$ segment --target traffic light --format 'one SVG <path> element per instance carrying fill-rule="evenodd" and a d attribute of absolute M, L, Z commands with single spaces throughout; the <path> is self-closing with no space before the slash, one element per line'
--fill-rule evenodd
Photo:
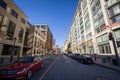
<path fill-rule="evenodd" d="M 113 38 L 113 34 L 111 33 L 109 33 L 109 40 L 112 40 Z"/>

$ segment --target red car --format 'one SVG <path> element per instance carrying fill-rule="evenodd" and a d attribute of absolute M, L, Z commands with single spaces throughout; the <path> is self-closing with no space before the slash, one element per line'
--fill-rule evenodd
<path fill-rule="evenodd" d="M 30 57 L 26 57 L 22 58 L 14 63 L 0 68 L 0 80 L 23 80 L 30 79 L 31 75 L 38 70 L 38 69 L 43 67 L 43 59 L 40 57 L 36 56 L 32 57 L 34 56 Z"/>

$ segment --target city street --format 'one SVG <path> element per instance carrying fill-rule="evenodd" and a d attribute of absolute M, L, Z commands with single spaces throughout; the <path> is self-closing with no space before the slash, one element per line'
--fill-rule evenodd
<path fill-rule="evenodd" d="M 0 80 L 25 80 L 23 79 L 32 80 L 120 80 L 120 0 L 35 0 L 37 1 L 31 0 L 0 0 Z"/>
<path fill-rule="evenodd" d="M 31 78 L 31 80 L 120 80 L 120 75 L 119 77 L 120 72 L 116 71 L 106 68 L 105 68 L 101 66 L 99 66 L 95 64 L 88 64 L 90 65 L 85 64 L 81 64 L 81 63 L 70 58 L 64 55 L 60 54 L 58 55 L 54 55 L 50 57 L 45 59 L 44 62 L 44 67 L 35 73 Z"/>

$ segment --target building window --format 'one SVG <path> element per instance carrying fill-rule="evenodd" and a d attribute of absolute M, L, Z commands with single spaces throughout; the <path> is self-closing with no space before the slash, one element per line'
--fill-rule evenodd
<path fill-rule="evenodd" d="M 107 34 L 103 34 L 105 35 L 102 35 L 98 37 L 97 38 L 97 42 L 99 43 L 103 42 L 108 41 L 108 37 Z"/>
<path fill-rule="evenodd" d="M 109 35 L 105 34 L 101 36 L 103 42 L 104 41 L 108 41 L 108 36 Z"/>
<path fill-rule="evenodd" d="M 11 13 L 16 19 L 18 17 L 18 13 L 12 9 Z"/>
<path fill-rule="evenodd" d="M 116 38 L 120 38 L 120 29 L 115 31 L 114 30 L 115 36 Z"/>
<path fill-rule="evenodd" d="M 24 24 L 25 24 L 25 21 L 22 17 L 20 22 Z"/>
<path fill-rule="evenodd" d="M 34 45 L 36 48 L 37 44 L 37 38 L 35 38 Z"/>
<path fill-rule="evenodd" d="M 0 27 L 1 27 L 3 19 L 3 17 L 0 13 Z"/>
<path fill-rule="evenodd" d="M 9 45 L 4 45 L 2 53 L 2 55 L 11 55 L 13 46 Z"/>
<path fill-rule="evenodd" d="M 108 11 L 110 11 L 110 15 L 111 17 L 119 13 L 120 13 L 120 6 L 118 5 L 117 5 L 113 7 Z"/>
<path fill-rule="evenodd" d="M 7 32 L 7 36 L 8 36 L 10 40 L 13 40 L 14 32 L 15 32 L 15 28 L 16 24 L 11 21 L 10 20 Z"/>
<path fill-rule="evenodd" d="M 36 51 L 34 48 L 34 53 L 35 55 Z"/>
<path fill-rule="evenodd" d="M 103 15 L 98 18 L 100 26 L 101 25 L 103 25 L 104 24 L 104 20 Z"/>
<path fill-rule="evenodd" d="M 103 46 L 99 46 L 99 52 L 103 54 L 104 54 L 104 47 Z"/>
<path fill-rule="evenodd" d="M 111 53 L 111 50 L 109 45 L 107 44 L 103 47 L 105 47 L 105 52 L 107 53 Z"/>
<path fill-rule="evenodd" d="M 92 10 L 94 16 L 98 11 L 100 8 L 101 7 L 100 2 L 101 1 L 97 0 L 95 3 L 95 0 L 93 4 L 92 2 Z"/>
<path fill-rule="evenodd" d="M 101 32 L 99 27 L 95 30 L 96 32 L 97 33 Z"/>
<path fill-rule="evenodd" d="M 22 42 L 22 41 L 24 30 L 23 28 L 20 28 L 19 34 L 19 38 L 18 42 Z"/>
<path fill-rule="evenodd" d="M 105 52 L 104 48 L 105 47 L 101 46 L 101 51 L 100 52 L 104 54 Z"/>
<path fill-rule="evenodd" d="M 119 22 L 120 22 L 120 16 L 116 16 L 116 17 L 112 19 L 112 23 Z"/>
<path fill-rule="evenodd" d="M 41 29 L 43 30 L 46 30 L 47 28 L 47 26 L 45 25 L 41 25 Z"/>
<path fill-rule="evenodd" d="M 2 55 L 11 55 L 13 52 L 13 46 L 11 45 L 4 45 L 3 48 Z M 19 55 L 20 53 L 20 47 L 18 47 L 16 46 L 14 55 Z"/>
<path fill-rule="evenodd" d="M 2 0 L 0 0 L 0 6 L 5 9 L 7 8 L 7 4 Z"/>
<path fill-rule="evenodd" d="M 110 54 L 111 52 L 110 45 L 109 44 L 106 44 L 98 46 L 99 48 L 99 52 L 102 54 Z"/>

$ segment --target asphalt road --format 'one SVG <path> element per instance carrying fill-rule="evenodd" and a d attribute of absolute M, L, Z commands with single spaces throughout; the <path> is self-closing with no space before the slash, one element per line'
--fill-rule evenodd
<path fill-rule="evenodd" d="M 77 61 L 70 58 L 64 55 L 60 55 L 62 54 L 53 56 L 50 57 L 45 59 L 44 62 L 44 67 L 38 71 L 32 76 L 31 80 L 120 80 L 120 72 L 116 71 L 106 68 L 104 68 L 104 67 L 93 64 L 91 65 L 82 64 Z"/>

